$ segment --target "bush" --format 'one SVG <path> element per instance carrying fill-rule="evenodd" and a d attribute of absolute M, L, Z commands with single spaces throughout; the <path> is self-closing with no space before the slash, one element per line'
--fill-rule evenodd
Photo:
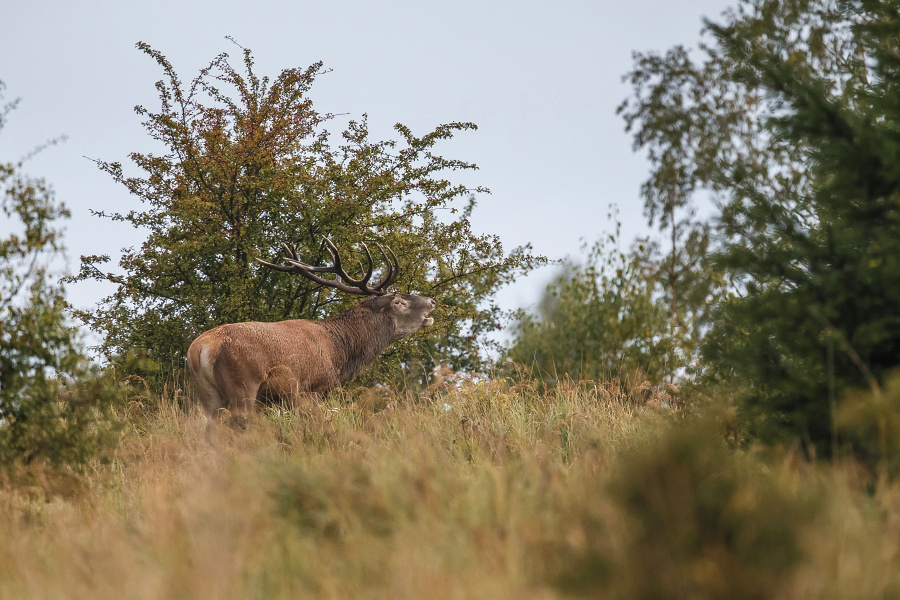
<path fill-rule="evenodd" d="M 567 592 L 623 598 L 771 598 L 784 589 L 803 556 L 803 536 L 817 515 L 819 505 L 815 491 L 768 470 L 761 462 L 727 448 L 714 428 L 704 425 L 672 426 L 657 444 L 648 444 L 619 465 L 609 489 L 615 511 L 604 519 L 588 510 L 578 517 L 586 534 L 586 544 L 560 559 L 564 566 L 556 576 L 557 585 Z M 625 540 L 618 545 L 607 542 L 613 531 Z"/>
<path fill-rule="evenodd" d="M 108 443 L 107 435 L 114 432 L 110 410 L 120 395 L 118 386 L 111 374 L 89 367 L 74 327 L 69 323 L 63 289 L 50 278 L 50 262 L 62 249 L 59 230 L 54 227 L 55 222 L 69 215 L 65 207 L 55 201 L 52 191 L 43 180 L 20 175 L 21 162 L 0 164 L 0 206 L 4 220 L 9 221 L 9 236 L 0 240 L 0 405 L 0 471 L 8 478 L 46 470 L 60 474 L 77 472 Z"/>
<path fill-rule="evenodd" d="M 166 77 L 156 84 L 160 102 L 158 111 L 137 107 L 149 137 L 165 146 L 161 154 L 133 152 L 129 156 L 139 172 L 132 176 L 120 162 L 98 162 L 99 166 L 145 205 L 142 210 L 99 216 L 127 222 L 148 236 L 141 246 L 127 249 L 119 262 L 120 272 L 107 271 L 108 256 L 84 256 L 77 280 L 94 279 L 115 283 L 115 292 L 94 311 L 78 315 L 104 336 L 103 351 L 111 356 L 142 347 L 165 371 L 181 369 L 189 342 L 203 331 L 224 323 L 329 317 L 357 304 L 359 298 L 259 266 L 255 257 L 278 263 L 286 241 L 294 244 L 301 260 L 318 265 L 329 259 L 321 239 L 326 235 L 340 247 L 351 274 L 357 270 L 353 245 L 384 243 L 401 259 L 401 272 L 395 290 L 415 291 L 437 298 L 439 308 L 428 336 L 416 336 L 391 348 L 391 355 L 378 363 L 380 379 L 390 379 L 399 365 L 420 360 L 426 373 L 438 363 L 471 370 L 482 366 L 482 334 L 497 330 L 500 311 L 491 295 L 502 285 L 544 261 L 523 247 L 505 253 L 497 236 L 473 233 L 469 218 L 482 187 L 470 187 L 444 179 L 449 172 L 476 169 L 474 164 L 437 155 L 438 144 L 476 126 L 470 123 L 446 123 L 419 137 L 400 123 L 394 127 L 400 140 L 371 140 L 365 118 L 350 122 L 336 147 L 325 125 L 333 116 L 316 111 L 308 94 L 322 66 L 285 69 L 274 79 L 256 75 L 251 51 L 243 49 L 243 68 L 236 68 L 223 52 L 188 84 L 181 81 L 171 63 L 158 51 L 143 43 L 137 46 L 159 65 Z"/>

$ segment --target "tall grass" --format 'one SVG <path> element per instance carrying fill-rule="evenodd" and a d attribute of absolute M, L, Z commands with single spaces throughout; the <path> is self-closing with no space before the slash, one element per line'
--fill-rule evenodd
<path fill-rule="evenodd" d="M 129 408 L 128 427 L 114 462 L 96 466 L 80 488 L 48 501 L 10 487 L 0 490 L 0 598 L 384 598 L 735 597 L 885 597 L 900 592 L 900 487 L 885 481 L 872 487 L 853 464 L 824 467 L 802 462 L 790 451 L 762 456 L 725 447 L 710 422 L 688 423 L 678 412 L 657 408 L 611 385 L 573 384 L 542 392 L 527 384 L 450 380 L 417 394 L 397 395 L 379 388 L 332 395 L 316 410 L 267 408 L 241 434 L 228 433 L 213 447 L 204 440 L 205 419 L 191 405 L 167 396 Z"/>

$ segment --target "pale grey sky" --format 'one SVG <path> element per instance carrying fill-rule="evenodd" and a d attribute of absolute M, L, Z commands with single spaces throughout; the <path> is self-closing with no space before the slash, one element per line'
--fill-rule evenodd
<path fill-rule="evenodd" d="M 474 121 L 480 128 L 438 148 L 444 155 L 477 163 L 481 170 L 465 182 L 490 187 L 493 195 L 480 197 L 473 221 L 475 230 L 499 234 L 506 249 L 531 241 L 536 252 L 555 258 L 580 255 L 580 240 L 593 241 L 610 229 L 606 216 L 610 202 L 618 205 L 626 239 L 648 232 L 638 191 L 648 169 L 645 160 L 631 152 L 631 141 L 614 109 L 630 91 L 620 78 L 631 67 L 633 50 L 663 50 L 679 42 L 696 48 L 702 17 L 716 19 L 734 0 L 527 1 L 309 1 L 300 0 L 212 1 L 166 0 L 140 3 L 120 0 L 23 0 L 7 3 L 0 12 L 0 79 L 6 83 L 5 100 L 22 99 L 0 136 L 0 160 L 15 160 L 45 140 L 65 134 L 68 140 L 31 159 L 25 171 L 46 178 L 74 214 L 65 231 L 71 269 L 81 254 L 117 254 L 120 248 L 142 243 L 133 229 L 90 216 L 89 210 L 127 210 L 140 204 L 85 157 L 126 162 L 126 153 L 152 148 L 133 106 L 158 107 L 154 82 L 163 77 L 156 64 L 133 46 L 144 40 L 167 56 L 183 79 L 189 80 L 218 53 L 227 51 L 239 62 L 241 53 L 224 36 L 229 35 L 254 52 L 258 75 L 275 75 L 283 68 L 304 67 L 320 59 L 332 72 L 319 78 L 311 94 L 320 112 L 351 113 L 328 126 L 336 134 L 349 119 L 368 113 L 373 140 L 392 136 L 392 124 L 402 121 L 419 134 L 447 121 Z M 513 285 L 498 296 L 504 308 L 534 305 L 552 272 L 546 269 Z M 98 284 L 70 287 L 69 296 L 76 305 L 88 308 L 109 291 Z M 0 236 L 10 225 L 0 220 Z"/>

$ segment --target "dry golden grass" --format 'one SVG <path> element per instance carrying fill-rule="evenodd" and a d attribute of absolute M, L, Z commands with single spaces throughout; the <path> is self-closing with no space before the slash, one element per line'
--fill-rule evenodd
<path fill-rule="evenodd" d="M 853 466 L 827 468 L 808 465 L 785 452 L 776 460 L 727 450 L 707 426 L 685 424 L 679 415 L 636 401 L 611 385 L 578 384 L 543 393 L 528 385 L 512 386 L 506 382 L 461 382 L 450 379 L 417 396 L 398 397 L 386 390 L 362 390 L 330 397 L 319 411 L 268 409 L 242 434 L 229 434 L 213 448 L 204 439 L 205 418 L 164 398 L 149 407 L 132 406 L 123 442 L 112 464 L 98 465 L 80 489 L 48 501 L 13 488 L 0 489 L 0 598 L 463 598 L 656 597 L 664 590 L 664 597 L 885 597 L 900 590 L 900 486 L 883 483 L 869 494 Z"/>

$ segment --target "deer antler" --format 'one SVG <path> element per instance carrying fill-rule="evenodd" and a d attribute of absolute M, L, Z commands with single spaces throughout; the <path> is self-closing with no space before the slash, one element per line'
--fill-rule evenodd
<path fill-rule="evenodd" d="M 287 243 L 283 244 L 289 256 L 285 259 L 286 265 L 276 265 L 257 258 L 255 260 L 265 266 L 279 271 L 299 274 L 311 281 L 349 293 L 361 295 L 384 295 L 388 293 L 387 288 L 391 286 L 399 276 L 399 262 L 391 249 L 378 244 L 377 245 L 387 265 L 387 271 L 382 279 L 372 288 L 367 285 L 373 273 L 374 263 L 371 253 L 365 244 L 361 244 L 368 261 L 368 271 L 359 279 L 354 279 L 347 274 L 342 267 L 341 257 L 337 248 L 326 236 L 323 240 L 332 258 L 333 266 L 315 267 L 301 262 L 293 245 Z M 317 273 L 332 273 L 338 276 L 333 279 L 321 277 Z"/>

